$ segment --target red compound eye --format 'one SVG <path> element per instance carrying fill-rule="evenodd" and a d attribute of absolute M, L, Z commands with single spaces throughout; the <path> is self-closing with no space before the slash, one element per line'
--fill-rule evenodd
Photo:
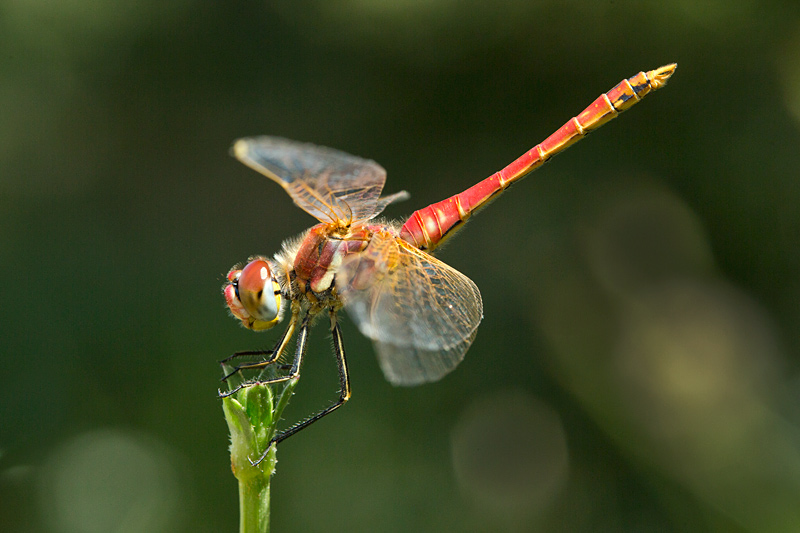
<path fill-rule="evenodd" d="M 229 284 L 225 289 L 225 296 L 229 307 L 234 315 L 242 321 L 245 326 L 254 329 L 268 329 L 277 323 L 280 307 L 280 296 L 279 287 L 272 275 L 270 265 L 266 261 L 260 259 L 249 262 L 242 270 L 232 270 L 228 275 Z"/>

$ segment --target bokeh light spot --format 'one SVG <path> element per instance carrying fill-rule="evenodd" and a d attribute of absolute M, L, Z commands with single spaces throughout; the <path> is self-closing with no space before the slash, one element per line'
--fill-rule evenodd
<path fill-rule="evenodd" d="M 180 496 L 176 472 L 169 460 L 169 455 L 163 447 L 147 438 L 117 430 L 100 430 L 79 435 L 56 450 L 43 467 L 40 484 L 42 513 L 51 531 L 70 533 L 144 532 L 155 533 L 174 530 Z"/>
<path fill-rule="evenodd" d="M 452 433 L 452 454 L 455 471 L 462 490 L 477 502 L 511 522 L 525 520 L 547 508 L 565 484 L 568 473 L 568 456 L 565 434 L 559 417 L 548 405 L 526 393 L 518 391 L 506 391 L 480 399 L 465 410 Z"/>

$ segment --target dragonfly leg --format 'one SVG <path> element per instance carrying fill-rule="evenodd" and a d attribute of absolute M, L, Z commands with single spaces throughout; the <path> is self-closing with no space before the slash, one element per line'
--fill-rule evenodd
<path fill-rule="evenodd" d="M 258 356 L 262 356 L 263 360 L 254 362 L 246 362 L 236 366 L 227 374 L 221 378 L 223 382 L 242 370 L 261 368 L 271 365 L 278 361 L 290 339 L 294 331 L 297 318 L 293 315 L 289 325 L 277 342 L 274 349 L 268 350 L 239 351 L 219 362 L 223 365 L 234 359 L 242 357 Z"/>
<path fill-rule="evenodd" d="M 257 385 L 266 385 L 288 381 L 299 377 L 299 371 L 305 351 L 308 332 L 312 315 L 308 313 L 304 318 L 298 334 L 297 347 L 294 360 L 291 366 L 289 374 L 268 379 L 256 379 L 242 383 L 228 391 L 219 391 L 219 398 L 228 397 L 238 392 L 239 390 Z M 272 357 L 271 361 L 262 363 L 255 363 L 251 365 L 241 365 L 240 369 L 255 368 L 262 367 L 275 362 L 279 357 Z M 278 353 L 281 353 L 291 335 L 287 333 Z M 294 330 L 294 315 L 289 330 Z M 231 372 L 227 377 L 230 377 L 235 372 Z"/>
<path fill-rule="evenodd" d="M 239 352 L 221 362 L 221 364 L 235 357 L 238 353 L 256 355 L 260 353 L 271 354 L 270 358 L 263 361 L 239 365 L 221 379 L 224 381 L 240 371 L 255 368 L 262 368 L 278 361 L 294 333 L 299 312 L 294 310 L 290 323 L 274 350 Z M 293 365 L 278 364 L 278 369 L 283 370 L 290 369 L 291 373 L 286 376 L 280 376 L 266 380 L 260 379 L 253 379 L 242 383 L 227 391 L 218 390 L 218 397 L 223 398 L 234 395 L 242 389 L 261 384 L 269 384 L 287 381 L 299 375 L 299 363 L 297 359 L 302 357 L 302 352 L 298 349 L 295 357 L 295 361 Z M 301 331 L 298 337 L 298 348 L 305 342 L 311 316 L 306 315 L 301 326 Z"/>
<path fill-rule="evenodd" d="M 260 356 L 267 356 L 272 354 L 277 348 L 277 345 L 275 349 L 255 350 L 239 351 L 217 362 L 221 364 L 226 364 L 235 359 L 243 357 Z"/>
<path fill-rule="evenodd" d="M 289 437 L 310 425 L 340 407 L 350 399 L 351 393 L 349 376 L 341 332 L 336 316 L 335 312 L 331 310 L 330 314 L 333 343 L 339 373 L 340 387 L 338 400 L 327 408 L 279 433 L 271 440 L 270 445 L 279 443 Z M 266 451 L 263 456 L 259 459 L 259 463 L 266 455 Z"/>
<path fill-rule="evenodd" d="M 232 370 L 221 378 L 220 381 L 224 382 L 234 375 L 242 370 L 266 366 L 275 363 L 279 357 L 280 353 L 277 347 L 273 349 L 244 351 L 237 352 L 225 359 L 218 362 L 222 365 L 225 365 L 234 358 L 260 356 L 262 360 L 254 363 L 251 361 L 235 366 Z"/>

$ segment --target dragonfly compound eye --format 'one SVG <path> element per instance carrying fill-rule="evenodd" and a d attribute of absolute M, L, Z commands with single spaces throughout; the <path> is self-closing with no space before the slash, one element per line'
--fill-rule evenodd
<path fill-rule="evenodd" d="M 279 321 L 279 315 L 281 300 L 281 296 L 278 283 L 274 280 L 270 266 L 266 261 L 259 259 L 250 262 L 241 271 L 233 270 L 227 275 L 229 281 L 224 290 L 227 303 L 233 315 L 242 321 L 243 325 L 251 329 L 258 330 L 269 329 Z"/>

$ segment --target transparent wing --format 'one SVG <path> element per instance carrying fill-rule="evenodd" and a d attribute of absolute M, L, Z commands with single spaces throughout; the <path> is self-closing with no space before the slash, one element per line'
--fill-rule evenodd
<path fill-rule="evenodd" d="M 482 317 L 482 302 L 478 288 L 469 278 L 442 262 L 385 232 L 375 233 L 365 251 L 347 257 L 337 273 L 337 287 L 345 303 L 345 307 L 363 334 L 373 340 L 381 367 L 386 377 L 392 384 L 409 386 L 438 380 L 455 368 L 460 362 L 473 340 Z"/>
<path fill-rule="evenodd" d="M 283 187 L 298 206 L 322 222 L 336 223 L 343 222 L 347 224 L 372 218 L 381 212 L 389 203 L 408 197 L 407 193 L 400 193 L 379 199 L 386 177 L 385 169 L 373 161 L 362 159 L 337 150 L 273 137 L 243 138 L 235 142 L 232 148 L 233 155 L 242 162 L 265 175 Z"/>

